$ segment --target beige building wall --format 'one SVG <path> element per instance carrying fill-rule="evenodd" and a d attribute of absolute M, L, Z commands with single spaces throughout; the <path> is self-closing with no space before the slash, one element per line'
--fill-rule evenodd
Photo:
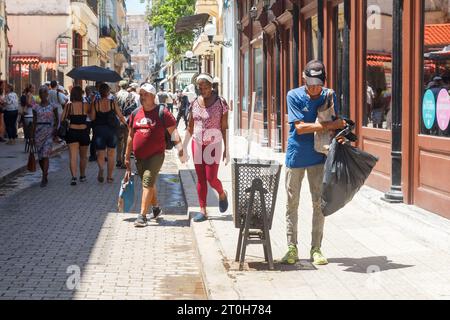
<path fill-rule="evenodd" d="M 7 20 L 5 8 L 5 0 L 0 0 L 0 18 L 1 22 L 0 31 L 0 79 L 4 79 L 8 80 L 9 77 L 8 72 L 9 69 L 8 64 L 8 48 L 7 37 L 6 26 Z"/>

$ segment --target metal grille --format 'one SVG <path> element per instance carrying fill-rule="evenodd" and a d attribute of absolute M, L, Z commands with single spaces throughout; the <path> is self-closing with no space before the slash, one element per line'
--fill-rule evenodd
<path fill-rule="evenodd" d="M 253 180 L 258 178 L 262 181 L 264 189 L 267 191 L 264 196 L 264 202 L 268 216 L 269 226 L 270 230 L 272 226 L 273 217 L 281 170 L 281 165 L 275 161 L 257 161 L 251 160 L 249 161 L 241 159 L 233 159 L 232 170 L 233 197 L 234 201 L 233 210 L 235 227 L 240 229 L 243 224 L 243 220 L 248 211 L 248 206 L 250 198 L 250 193 L 245 191 L 252 186 Z M 253 208 L 250 208 L 250 229 L 263 229 L 262 212 L 262 202 L 259 192 L 256 192 Z"/>

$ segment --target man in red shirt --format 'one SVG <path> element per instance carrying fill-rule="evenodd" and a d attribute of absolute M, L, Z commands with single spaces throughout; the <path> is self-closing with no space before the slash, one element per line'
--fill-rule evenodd
<path fill-rule="evenodd" d="M 145 227 L 147 224 L 147 213 L 151 205 L 156 198 L 156 190 L 155 186 L 159 173 L 164 162 L 166 149 L 165 134 L 165 129 L 174 138 L 179 157 L 183 158 L 183 152 L 181 140 L 176 129 L 176 120 L 172 114 L 165 108 L 161 120 L 159 106 L 155 102 L 156 90 L 150 83 L 144 83 L 140 89 L 140 99 L 141 107 L 136 110 L 130 118 L 129 125 L 129 132 L 125 162 L 127 168 L 125 180 L 129 179 L 131 175 L 131 164 L 130 159 L 132 150 L 136 160 L 136 165 L 138 173 L 142 180 L 143 190 L 141 207 L 141 211 L 135 222 L 135 227 Z"/>

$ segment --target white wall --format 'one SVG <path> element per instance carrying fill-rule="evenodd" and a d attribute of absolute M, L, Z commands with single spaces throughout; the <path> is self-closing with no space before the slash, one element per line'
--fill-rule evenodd
<path fill-rule="evenodd" d="M 31 14 L 35 15 L 44 14 L 48 14 L 50 13 L 54 15 L 59 14 L 70 14 L 70 0 L 6 0 L 7 10 L 8 14 Z"/>

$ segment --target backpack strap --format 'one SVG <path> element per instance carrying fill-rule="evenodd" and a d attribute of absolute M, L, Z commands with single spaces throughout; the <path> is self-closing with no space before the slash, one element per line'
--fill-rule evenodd
<path fill-rule="evenodd" d="M 159 117 L 161 120 L 164 128 L 165 128 L 165 124 L 164 113 L 165 106 L 164 104 L 160 104 L 159 107 Z"/>
<path fill-rule="evenodd" d="M 136 109 L 132 112 L 131 117 L 131 123 L 129 124 L 131 128 L 132 128 L 132 127 L 134 123 L 135 118 L 139 111 L 140 111 L 141 107 L 140 107 Z"/>

